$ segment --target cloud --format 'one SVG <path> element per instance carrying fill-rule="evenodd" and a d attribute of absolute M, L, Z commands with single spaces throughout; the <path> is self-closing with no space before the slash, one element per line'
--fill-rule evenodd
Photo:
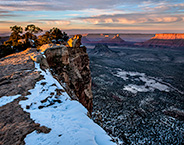
<path fill-rule="evenodd" d="M 67 20 L 63 20 L 49 19 L 38 19 L 40 20 L 35 20 L 40 23 L 44 23 L 48 25 L 70 25 L 71 21 Z"/>
<path fill-rule="evenodd" d="M 169 28 L 172 25 L 173 29 L 176 24 L 179 29 L 184 21 L 184 15 L 183 11 L 184 7 L 184 3 L 183 0 L 64 0 L 4 0 L 0 0 L 0 15 L 1 19 L 0 23 L 4 25 L 0 27 L 0 29 L 4 29 L 7 21 L 7 28 L 11 23 L 11 22 L 6 20 L 12 20 L 12 23 L 12 24 L 16 24 L 25 25 L 31 23 L 39 24 L 44 27 L 50 26 L 54 26 L 58 27 L 61 26 L 67 28 L 90 28 L 94 29 L 110 27 L 112 28 L 124 28 L 129 27 L 133 29 L 139 27 L 144 29 L 144 27 L 150 27 L 151 30 L 154 27 L 164 26 Z"/>
<path fill-rule="evenodd" d="M 15 23 L 11 21 L 0 21 L 0 24 L 4 24 L 11 23 Z"/>
<path fill-rule="evenodd" d="M 1 20 L 0 19 L 0 24 L 4 24 L 3 25 L 7 26 L 8 30 L 9 28 L 9 26 L 16 25 L 25 26 L 29 24 L 34 24 L 32 23 L 37 24 L 42 24 L 40 22 L 34 21 L 22 21 L 18 22 L 11 20 L 3 20 L 5 21 Z"/>
<path fill-rule="evenodd" d="M 21 15 L 12 14 L 8 11 L 4 11 L 6 10 L 2 11 L 0 9 L 0 17 L 10 17 L 15 16 L 19 16 Z"/>
<path fill-rule="evenodd" d="M 0 14 L 5 13 L 9 13 L 9 11 L 4 11 L 0 10 Z"/>
<path fill-rule="evenodd" d="M 152 13 L 147 14 L 145 13 L 133 13 L 131 14 L 121 14 L 107 15 L 103 15 L 87 17 L 81 17 L 83 18 L 78 17 L 77 19 L 85 23 L 94 24 L 106 25 L 107 27 L 107 23 L 110 27 L 110 24 L 121 25 L 119 24 L 126 25 L 134 25 L 143 24 L 147 25 L 150 24 L 154 24 L 158 23 L 159 24 L 181 22 L 183 22 L 183 19 L 184 15 L 173 15 L 175 16 L 169 15 L 160 15 Z M 113 26 L 115 25 L 111 25 Z"/>
<path fill-rule="evenodd" d="M 2 18 L 3 17 L 7 18 L 5 17 L 20 17 L 22 15 L 13 14 L 9 13 L 11 14 L 5 13 L 0 13 L 0 17 Z"/>
<path fill-rule="evenodd" d="M 183 13 L 184 7 L 184 3 L 170 4 L 172 3 L 163 3 L 155 5 L 155 7 L 142 7 L 143 10 L 151 12 L 149 11 L 153 11 L 158 13 L 165 12 L 170 12 L 179 13 L 181 10 Z"/>
<path fill-rule="evenodd" d="M 10 1 L 5 0 L 1 0 L 0 3 L 0 9 L 4 10 L 17 11 L 41 11 L 47 10 L 48 11 L 56 11 L 75 10 L 94 9 L 113 9 L 119 6 L 124 6 L 129 5 L 130 7 L 133 6 L 137 5 L 141 6 L 141 5 L 145 7 L 145 6 L 149 6 L 154 3 L 154 4 L 159 3 L 167 2 L 168 3 L 173 2 L 170 0 L 140 0 L 142 1 L 136 0 L 74 0 L 68 0 L 64 1 L 58 0 L 34 0 L 8 0 Z M 180 0 L 176 0 L 174 1 L 178 1 Z"/>

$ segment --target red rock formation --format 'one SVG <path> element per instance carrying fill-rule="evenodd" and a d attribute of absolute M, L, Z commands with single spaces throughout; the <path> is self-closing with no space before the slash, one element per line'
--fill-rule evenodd
<path fill-rule="evenodd" d="M 82 35 L 80 34 L 76 34 L 78 35 L 74 35 L 73 37 L 69 39 L 67 43 L 68 45 L 68 47 L 72 47 L 76 48 L 80 47 L 81 43 Z"/>
<path fill-rule="evenodd" d="M 184 39 L 184 33 L 182 34 L 172 33 L 168 34 L 170 33 L 166 34 L 157 34 L 152 38 L 150 39 L 166 39 L 164 40 L 169 39 L 169 40 L 172 39 Z"/>
<path fill-rule="evenodd" d="M 176 34 L 172 33 L 174 34 L 157 34 L 152 38 L 149 40 L 142 43 L 138 43 L 136 44 L 140 46 L 153 47 L 165 47 L 176 48 L 180 48 L 184 47 L 184 34 Z"/>

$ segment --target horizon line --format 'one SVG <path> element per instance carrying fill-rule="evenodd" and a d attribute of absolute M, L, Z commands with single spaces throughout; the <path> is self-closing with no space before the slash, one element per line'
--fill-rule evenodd
<path fill-rule="evenodd" d="M 115 29 L 62 29 L 64 30 L 60 29 L 64 32 L 65 31 L 67 33 L 71 33 L 68 35 L 81 34 L 155 34 L 160 33 L 169 34 L 173 33 L 182 34 L 184 33 L 184 29 L 183 31 L 179 30 L 129 30 L 131 29 L 127 30 L 125 30 L 119 29 L 121 30 Z M 1 33 L 0 31 L 0 36 L 2 37 L 9 36 L 11 33 L 11 31 L 7 32 L 5 32 Z M 41 33 L 39 34 L 41 35 L 47 31 L 50 29 L 46 30 L 45 30 Z"/>

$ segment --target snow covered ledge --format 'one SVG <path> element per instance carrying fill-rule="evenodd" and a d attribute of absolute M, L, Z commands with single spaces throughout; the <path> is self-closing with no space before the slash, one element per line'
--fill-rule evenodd
<path fill-rule="evenodd" d="M 102 128 L 93 122 L 87 115 L 87 109 L 77 101 L 71 100 L 67 93 L 64 91 L 63 87 L 59 84 L 57 80 L 53 78 L 49 70 L 43 71 L 38 63 L 35 64 L 36 71 L 40 71 L 44 78 L 38 82 L 36 84 L 34 89 L 28 90 L 31 94 L 27 96 L 27 100 L 20 101 L 19 103 L 24 110 L 24 111 L 29 112 L 31 117 L 35 122 L 48 127 L 52 130 L 47 134 L 42 133 L 38 133 L 35 131 L 27 135 L 24 142 L 28 145 L 33 145 L 37 144 L 42 145 L 53 145 L 57 144 L 64 145 L 108 145 L 115 144 L 116 143 L 110 142 L 111 139 Z"/>

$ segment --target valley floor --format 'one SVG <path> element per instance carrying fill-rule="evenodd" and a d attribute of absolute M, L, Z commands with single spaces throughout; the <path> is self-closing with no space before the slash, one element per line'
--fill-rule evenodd
<path fill-rule="evenodd" d="M 92 55 L 89 53 L 91 63 L 92 79 L 92 89 L 94 97 L 94 106 L 93 119 L 106 130 L 109 134 L 122 140 L 126 144 L 180 144 L 184 143 L 184 97 L 183 99 L 184 91 L 184 52 L 179 50 L 155 49 L 136 48 L 118 47 L 115 48 L 111 47 L 119 56 L 113 57 L 114 55 L 106 57 L 102 55 Z"/>

